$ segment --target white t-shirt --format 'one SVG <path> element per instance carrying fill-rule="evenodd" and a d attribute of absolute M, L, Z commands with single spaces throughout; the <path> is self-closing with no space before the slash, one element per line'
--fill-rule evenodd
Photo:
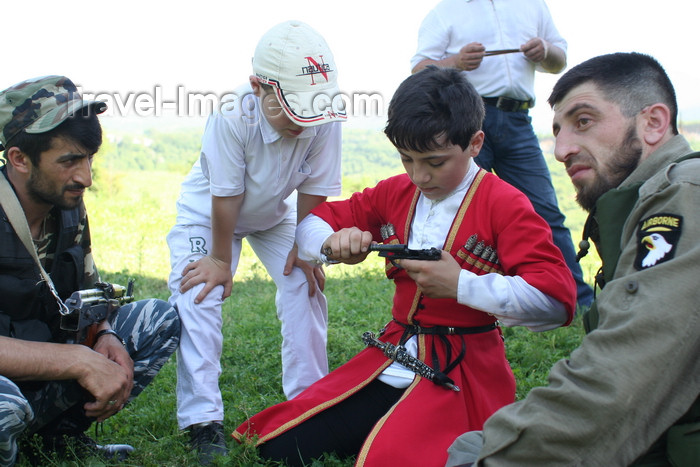
<path fill-rule="evenodd" d="M 516 49 L 535 37 L 539 37 L 567 52 L 567 43 L 559 33 L 543 0 L 442 0 L 426 17 L 419 28 L 417 52 L 411 60 L 411 69 L 424 59 L 441 60 L 458 53 L 463 46 L 473 42 L 480 42 L 487 50 Z M 534 99 L 534 73 L 536 69 L 543 71 L 521 53 L 485 56 L 477 69 L 464 72 L 479 94 L 485 97 L 505 96 L 522 100 Z"/>
<path fill-rule="evenodd" d="M 221 112 L 213 114 L 208 119 L 203 136 L 200 158 L 193 166 L 183 183 L 177 205 L 177 225 L 211 225 L 211 196 L 227 197 L 245 194 L 235 231 L 239 234 L 266 230 L 276 225 L 295 208 L 291 195 L 296 190 L 300 193 L 321 196 L 338 196 L 341 192 L 341 129 L 339 121 L 306 128 L 295 138 L 284 138 L 270 126 L 260 110 L 260 103 L 248 84 L 236 90 L 237 101 L 223 106 Z"/>

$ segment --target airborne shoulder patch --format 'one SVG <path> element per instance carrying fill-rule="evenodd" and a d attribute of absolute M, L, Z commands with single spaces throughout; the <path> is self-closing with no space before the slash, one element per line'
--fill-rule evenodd
<path fill-rule="evenodd" d="M 675 253 L 676 247 L 682 231 L 682 217 L 671 214 L 661 213 L 648 217 L 640 222 L 637 232 L 637 254 L 634 265 L 637 270 L 645 269 L 669 260 L 673 258 Z"/>

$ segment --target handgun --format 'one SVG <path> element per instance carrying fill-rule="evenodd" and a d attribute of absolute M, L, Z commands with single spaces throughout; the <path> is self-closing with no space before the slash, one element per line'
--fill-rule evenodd
<path fill-rule="evenodd" d="M 403 259 L 411 259 L 436 261 L 441 259 L 441 250 L 436 248 L 424 249 L 409 249 L 406 244 L 371 244 L 369 247 L 369 251 L 377 251 L 380 257 L 384 257 L 390 260 Z"/>

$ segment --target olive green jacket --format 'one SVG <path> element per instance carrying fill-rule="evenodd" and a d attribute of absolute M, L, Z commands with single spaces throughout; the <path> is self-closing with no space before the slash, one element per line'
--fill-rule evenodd
<path fill-rule="evenodd" d="M 692 151 L 683 136 L 676 136 L 652 154 L 620 185 L 621 189 L 642 182 L 638 198 L 622 227 L 619 260 L 612 276 L 596 299 L 599 320 L 596 329 L 589 333 L 568 359 L 557 362 L 551 371 L 548 386 L 533 389 L 527 397 L 496 412 L 484 425 L 484 444 L 479 457 L 478 466 L 628 466 L 644 454 L 694 405 L 700 391 L 700 229 L 700 159 L 689 159 L 676 164 L 676 160 Z M 666 245 L 654 244 L 655 233 L 667 234 Z"/>

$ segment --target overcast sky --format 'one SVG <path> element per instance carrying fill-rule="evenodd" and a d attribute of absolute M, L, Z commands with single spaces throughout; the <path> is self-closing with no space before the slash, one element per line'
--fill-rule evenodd
<path fill-rule="evenodd" d="M 165 100 L 175 97 L 179 87 L 190 92 L 222 94 L 245 82 L 251 71 L 250 59 L 258 39 L 270 27 L 284 20 L 297 19 L 307 22 L 325 36 L 336 58 L 341 88 L 346 92 L 380 93 L 387 104 L 396 86 L 410 73 L 409 60 L 415 51 L 417 30 L 423 18 L 436 2 L 428 0 L 356 0 L 349 2 L 294 0 L 273 0 L 261 2 L 200 0 L 193 2 L 145 0 L 101 1 L 76 1 L 68 8 L 64 3 L 42 1 L 12 2 L 5 6 L 3 26 L 5 66 L 0 77 L 0 89 L 27 78 L 50 74 L 65 74 L 87 91 L 119 94 L 124 98 L 130 93 L 155 93 L 156 86 Z M 570 67 L 597 54 L 620 51 L 638 51 L 654 55 L 665 67 L 676 87 L 683 120 L 700 120 L 700 94 L 696 84 L 700 75 L 700 56 L 696 52 L 696 16 L 689 9 L 693 3 L 679 0 L 589 0 L 582 3 L 569 0 L 547 0 L 558 29 L 569 43 L 568 62 Z M 537 131 L 549 132 L 552 116 L 545 101 L 557 75 L 538 74 L 536 79 L 538 104 L 532 112 Z M 141 117 L 144 127 L 171 120 Z"/>

